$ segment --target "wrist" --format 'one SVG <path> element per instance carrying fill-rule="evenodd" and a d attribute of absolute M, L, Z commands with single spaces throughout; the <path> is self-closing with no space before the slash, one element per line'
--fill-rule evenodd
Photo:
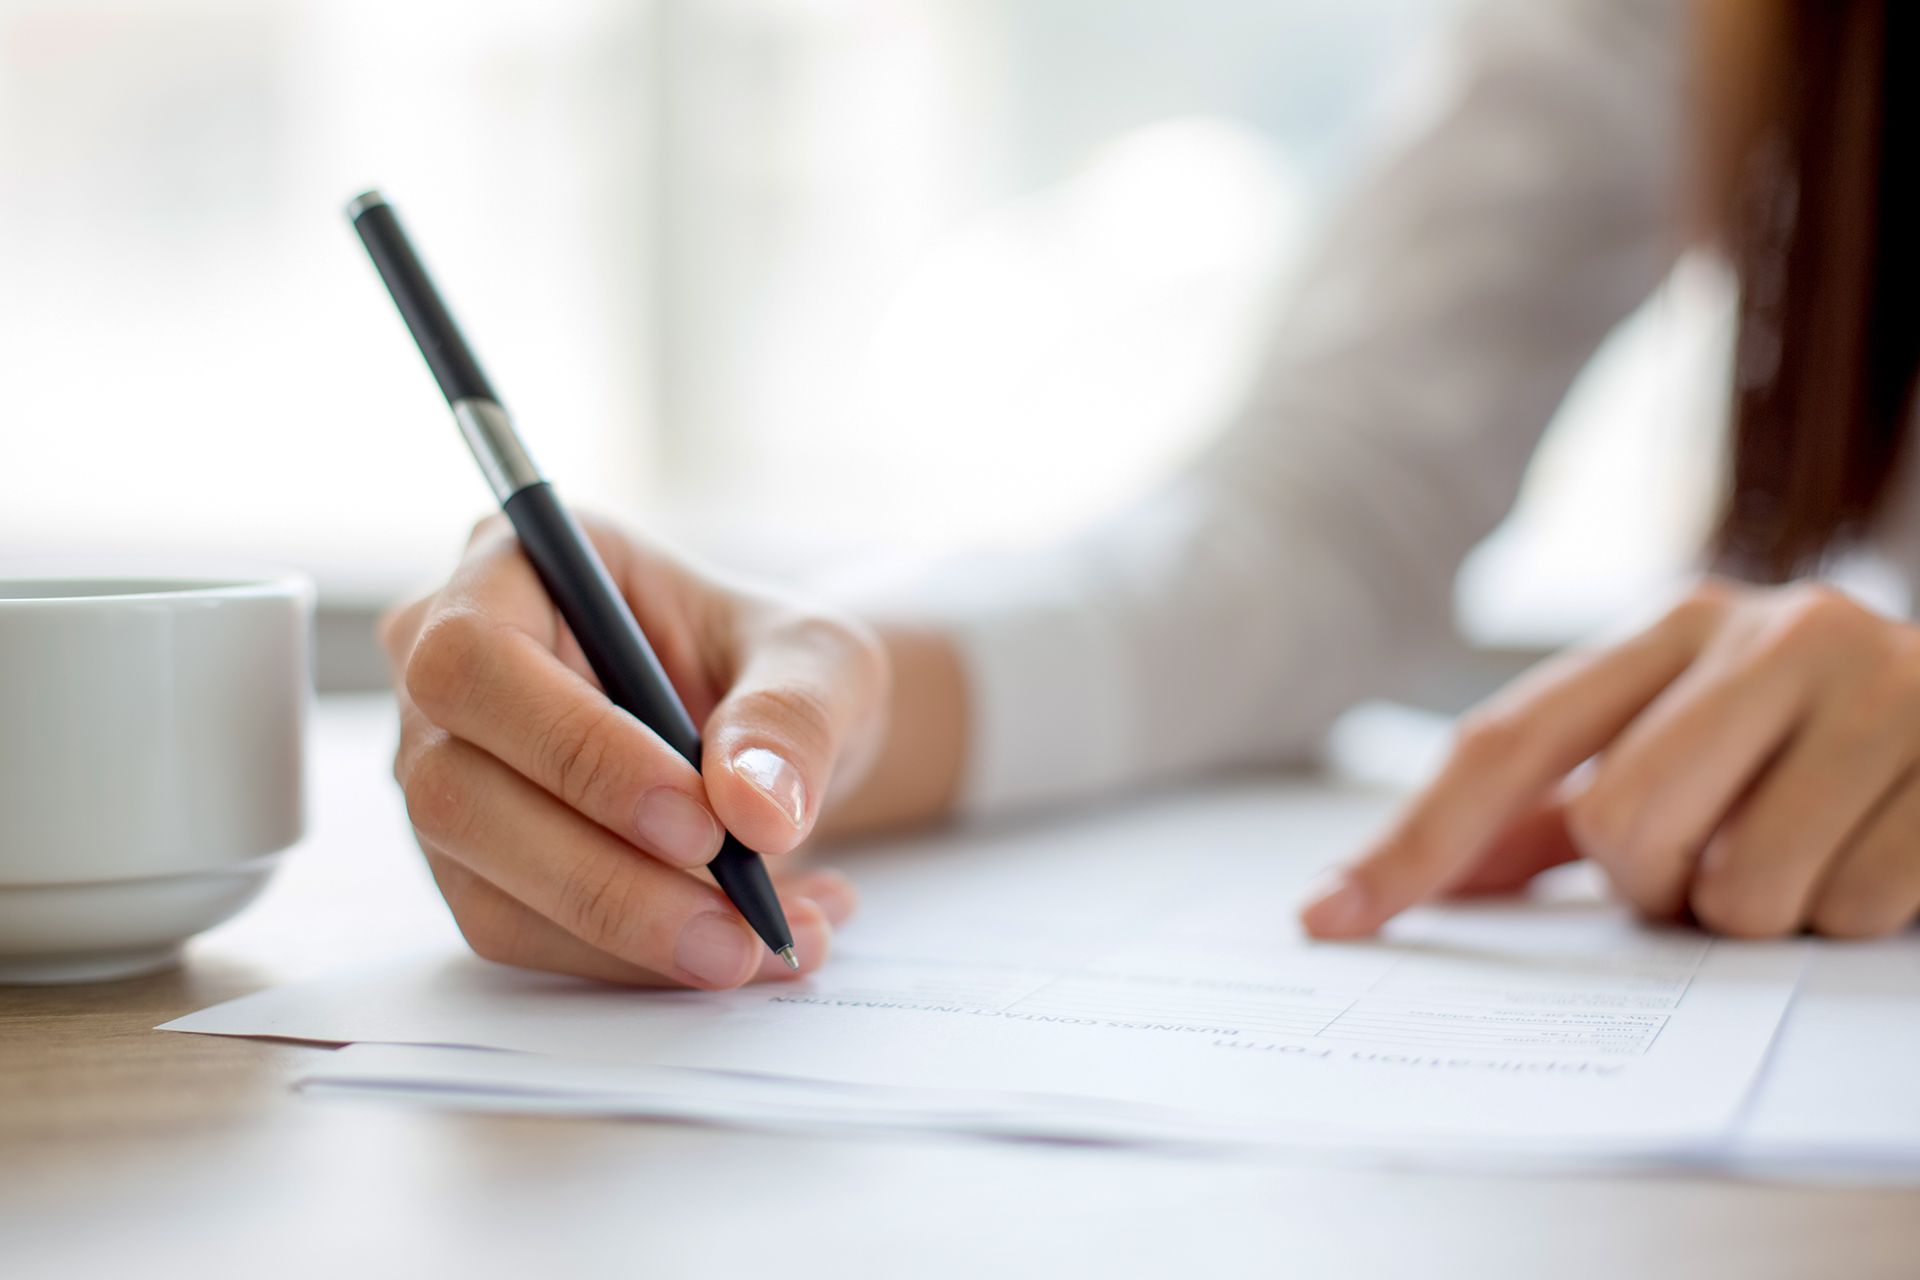
<path fill-rule="evenodd" d="M 927 824 L 948 816 L 957 804 L 963 779 L 968 729 L 966 676 L 957 646 L 940 630 L 919 624 L 887 623 L 875 627 L 891 669 L 891 680 L 873 761 L 853 787 L 837 790 L 823 813 L 817 831 L 822 838 L 832 839 Z"/>

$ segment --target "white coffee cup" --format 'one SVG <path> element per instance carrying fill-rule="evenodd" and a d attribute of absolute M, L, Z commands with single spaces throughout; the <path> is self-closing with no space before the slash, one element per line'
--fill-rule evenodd
<path fill-rule="evenodd" d="M 175 962 L 183 940 L 235 914 L 262 888 L 277 859 L 303 833 L 303 732 L 309 703 L 313 588 L 303 576 L 287 574 L 252 578 L 0 579 L 0 982 L 91 981 L 151 971 Z"/>

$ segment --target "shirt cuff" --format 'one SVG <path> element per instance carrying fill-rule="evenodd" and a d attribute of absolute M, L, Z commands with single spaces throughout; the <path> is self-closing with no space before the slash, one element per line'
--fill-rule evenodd
<path fill-rule="evenodd" d="M 880 593 L 881 608 L 867 592 L 863 613 L 934 627 L 950 638 L 959 653 L 968 686 L 968 746 L 957 809 L 963 817 L 987 817 L 1048 806 L 1113 788 L 1128 778 L 1132 757 L 1132 726 L 1119 630 L 1086 596 L 1084 582 L 1056 553 L 1037 556 L 981 555 L 945 563 Z"/>

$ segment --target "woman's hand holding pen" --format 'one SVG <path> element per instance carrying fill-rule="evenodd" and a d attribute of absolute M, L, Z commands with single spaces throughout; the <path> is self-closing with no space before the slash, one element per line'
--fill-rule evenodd
<path fill-rule="evenodd" d="M 1523 677 L 1467 717 L 1445 767 L 1371 850 L 1340 873 L 1302 913 L 1308 931 L 1326 937 L 1366 935 L 1409 906 L 1445 893 L 1512 890 L 1546 867 L 1584 856 L 1601 864 L 1617 891 L 1651 917 L 1691 915 L 1709 929 L 1738 936 L 1777 936 L 1805 928 L 1851 938 L 1904 928 L 1920 914 L 1920 628 L 1880 616 L 1841 594 L 1814 586 L 1756 589 L 1709 581 L 1654 626 L 1609 649 L 1563 655 Z"/>
<path fill-rule="evenodd" d="M 654 734 L 605 698 L 502 517 L 478 525 L 461 566 L 442 590 L 389 614 L 381 626 L 400 702 L 401 731 L 395 766 L 416 835 L 464 936 L 478 954 L 504 963 L 631 983 L 725 988 L 788 974 L 700 869 L 717 851 L 724 827 L 761 854 L 787 854 L 813 831 L 828 791 L 845 789 L 871 768 L 884 733 L 891 664 L 879 638 L 859 623 L 718 584 L 602 522 L 583 522 L 705 738 L 699 773 Z M 775 878 L 805 972 L 824 961 L 832 928 L 855 909 L 849 882 L 831 871 L 777 872 Z"/>

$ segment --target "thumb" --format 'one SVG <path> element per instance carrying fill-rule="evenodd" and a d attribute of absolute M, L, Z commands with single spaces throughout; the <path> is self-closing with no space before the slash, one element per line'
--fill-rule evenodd
<path fill-rule="evenodd" d="M 817 615 L 782 618 L 752 630 L 745 642 L 742 664 L 734 683 L 706 723 L 702 771 L 711 805 L 725 827 L 756 852 L 773 855 L 791 850 L 812 830 L 835 774 L 852 763 L 864 764 L 878 738 L 878 722 L 888 683 L 887 659 L 877 637 L 856 621 Z"/>

